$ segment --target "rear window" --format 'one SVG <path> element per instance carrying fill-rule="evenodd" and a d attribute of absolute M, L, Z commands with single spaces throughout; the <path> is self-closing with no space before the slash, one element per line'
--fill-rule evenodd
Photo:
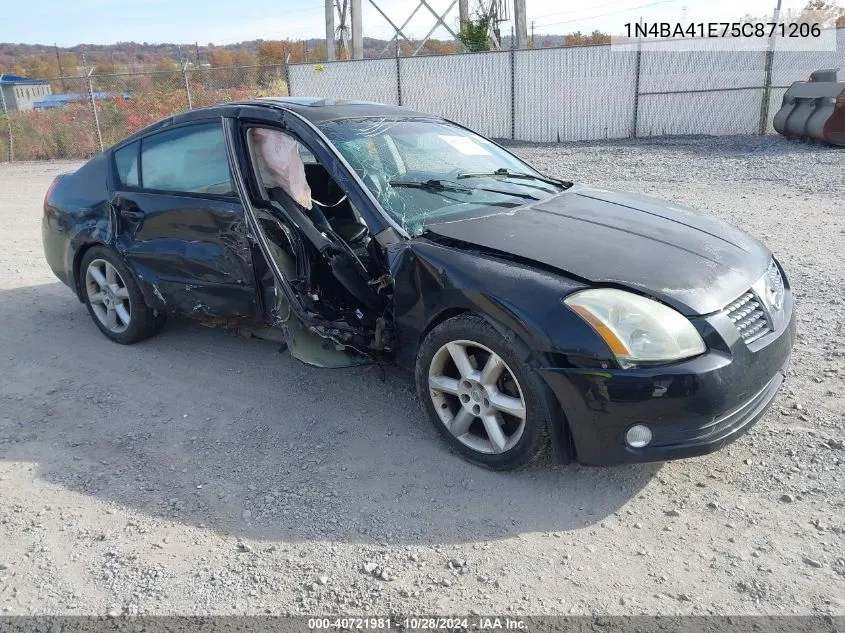
<path fill-rule="evenodd" d="M 186 126 L 156 134 L 142 139 L 141 152 L 141 178 L 142 188 L 161 191 L 222 195 L 234 195 L 234 188 L 226 152 L 222 126 L 219 122 Z"/>
<path fill-rule="evenodd" d="M 140 187 L 139 174 L 138 157 L 139 141 L 136 141 L 118 150 L 114 154 L 115 162 L 119 181 L 122 186 L 127 187 Z"/>

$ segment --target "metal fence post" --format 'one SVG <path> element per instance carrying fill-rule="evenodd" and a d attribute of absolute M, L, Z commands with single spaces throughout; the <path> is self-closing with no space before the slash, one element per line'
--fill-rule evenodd
<path fill-rule="evenodd" d="M 3 74 L 0 74 L 0 100 L 2 100 L 3 113 L 7 123 L 8 129 L 8 156 L 9 162 L 14 162 L 14 154 L 13 147 L 14 141 L 11 123 L 11 120 L 8 113 L 4 90 L 2 83 Z"/>
<path fill-rule="evenodd" d="M 397 42 L 396 53 L 396 75 L 397 97 L 397 103 L 399 106 L 403 106 L 402 94 L 401 71 L 401 64 L 399 52 L 399 47 Z"/>
<path fill-rule="evenodd" d="M 192 98 L 187 75 L 187 62 L 184 62 L 182 66 L 182 73 L 184 86 L 185 90 L 188 109 L 192 111 Z"/>
<path fill-rule="evenodd" d="M 768 118 L 770 105 L 774 55 L 774 48 L 771 44 L 765 55 L 764 70 L 764 82 L 761 100 L 759 125 L 758 134 L 763 137 L 766 133 L 768 125 Z"/>
<path fill-rule="evenodd" d="M 104 149 L 98 114 L 96 106 L 94 92 L 92 86 L 91 76 L 94 70 L 93 66 L 89 71 L 86 77 L 87 81 L 87 87 L 92 109 L 93 116 L 97 135 L 98 144 L 101 152 Z"/>
<path fill-rule="evenodd" d="M 635 73 L 635 82 L 633 115 L 632 130 L 632 137 L 637 139 L 638 135 L 639 104 L 641 81 L 642 45 L 642 41 L 641 37 L 638 41 L 636 56 Z"/>
<path fill-rule="evenodd" d="M 772 81 L 774 55 L 775 51 L 775 44 L 776 40 L 775 35 L 776 30 L 773 30 L 770 35 L 764 63 L 764 84 L 761 102 L 759 128 L 759 135 L 764 136 L 767 130 Z M 779 0 L 775 10 L 773 22 L 777 25 L 780 20 L 781 0 Z"/>
<path fill-rule="evenodd" d="M 512 46 L 509 53 L 510 58 L 511 90 L 511 139 L 516 140 L 516 83 L 515 70 L 516 66 L 515 59 L 516 52 L 513 46 L 513 39 L 511 40 Z"/>

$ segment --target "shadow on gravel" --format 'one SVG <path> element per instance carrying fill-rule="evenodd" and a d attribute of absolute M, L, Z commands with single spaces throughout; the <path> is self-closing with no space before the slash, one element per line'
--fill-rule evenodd
<path fill-rule="evenodd" d="M 0 459 L 37 463 L 37 476 L 130 514 L 140 513 L 239 537 L 276 541 L 328 540 L 379 544 L 456 543 L 501 538 L 524 532 L 562 531 L 591 525 L 614 513 L 645 486 L 660 467 L 651 465 L 598 469 L 542 463 L 524 472 L 502 474 L 485 471 L 450 453 L 419 409 L 409 375 L 388 367 L 382 382 L 378 369 L 321 370 L 305 366 L 267 342 L 242 338 L 184 321 L 171 322 L 159 337 L 135 346 L 118 346 L 101 335 L 70 291 L 58 283 L 0 291 L 0 363 Z"/>

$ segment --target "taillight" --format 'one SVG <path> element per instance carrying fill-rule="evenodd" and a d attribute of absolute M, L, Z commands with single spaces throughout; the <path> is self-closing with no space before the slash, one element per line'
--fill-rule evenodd
<path fill-rule="evenodd" d="M 59 176 L 55 177 L 48 189 L 45 195 L 43 206 L 46 211 L 48 202 L 52 194 L 59 182 L 62 177 L 60 174 Z"/>

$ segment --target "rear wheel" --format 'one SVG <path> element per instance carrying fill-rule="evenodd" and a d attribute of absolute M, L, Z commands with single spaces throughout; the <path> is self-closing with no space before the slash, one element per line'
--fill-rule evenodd
<path fill-rule="evenodd" d="M 80 280 L 84 301 L 92 318 L 101 331 L 110 339 L 121 344 L 132 344 L 143 340 L 159 332 L 164 325 L 165 315 L 148 307 L 133 275 L 114 252 L 107 248 L 97 246 L 86 252 L 80 265 Z"/>
<path fill-rule="evenodd" d="M 469 460 L 497 470 L 506 470 L 521 467 L 533 461 L 546 445 L 550 411 L 542 380 L 530 367 L 521 361 L 513 343 L 502 336 L 484 319 L 474 315 L 462 315 L 446 321 L 434 328 L 422 343 L 417 359 L 416 372 L 417 391 L 425 410 L 435 427 L 451 446 Z"/>

